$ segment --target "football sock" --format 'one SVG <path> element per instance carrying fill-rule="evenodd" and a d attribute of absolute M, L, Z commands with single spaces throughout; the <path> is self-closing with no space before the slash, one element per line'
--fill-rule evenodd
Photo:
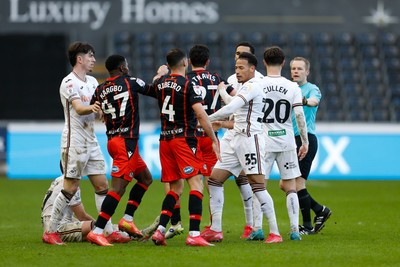
<path fill-rule="evenodd" d="M 121 196 L 120 196 L 116 193 L 112 191 L 109 191 L 106 196 L 104 200 L 101 208 L 101 212 L 100 212 L 96 221 L 95 226 L 96 227 L 94 233 L 99 234 L 99 231 L 104 229 L 107 223 L 110 219 L 114 213 L 119 203 Z"/>
<path fill-rule="evenodd" d="M 171 219 L 171 223 L 172 225 L 176 225 L 180 220 L 181 222 L 180 206 L 180 204 L 176 204 L 174 207 Z"/>
<path fill-rule="evenodd" d="M 71 199 L 72 199 L 73 195 L 69 193 L 64 190 L 61 190 L 61 191 L 57 196 L 54 202 L 51 215 L 49 229 L 49 233 L 53 233 L 57 231 L 57 227 L 61 220 L 63 215 L 64 210 L 67 206 Z"/>
<path fill-rule="evenodd" d="M 212 219 L 212 223 L 210 229 L 217 232 L 221 232 L 222 230 L 222 213 L 224 202 L 224 192 L 223 194 L 224 188 L 222 187 L 222 183 L 212 178 L 210 178 L 208 182 L 210 194 L 210 207 Z"/>
<path fill-rule="evenodd" d="M 240 191 L 241 196 L 243 203 L 245 216 L 246 224 L 247 225 L 253 226 L 253 193 L 250 184 L 249 184 L 246 176 L 240 175 L 235 179 L 235 181 Z"/>
<path fill-rule="evenodd" d="M 303 220 L 303 226 L 309 229 L 311 229 L 313 228 L 311 220 L 311 213 L 310 215 L 311 203 L 310 196 L 308 193 L 307 189 L 303 189 L 297 192 L 299 201 L 300 209 L 302 214 Z"/>
<path fill-rule="evenodd" d="M 148 187 L 141 183 L 137 182 L 132 188 L 130 191 L 128 203 L 127 203 L 125 211 L 125 215 L 128 215 L 126 219 L 124 215 L 125 219 L 129 221 L 133 221 L 134 214 L 141 202 L 142 198 L 146 191 L 147 191 Z"/>
<path fill-rule="evenodd" d="M 323 206 L 321 205 L 313 199 L 311 195 L 310 196 L 311 209 L 315 212 L 313 213 L 318 214 L 322 212 L 323 208 Z"/>
<path fill-rule="evenodd" d="M 99 213 L 101 212 L 101 207 L 104 200 L 108 192 L 108 188 L 104 190 L 95 192 L 95 203 L 98 214 Z M 107 234 L 111 234 L 113 231 L 112 222 L 110 217 L 110 219 L 105 226 L 104 230 L 106 233 Z"/>
<path fill-rule="evenodd" d="M 263 219 L 263 212 L 262 212 L 260 203 L 257 197 L 254 194 L 253 199 L 253 230 L 256 231 L 260 229 L 262 229 Z"/>
<path fill-rule="evenodd" d="M 261 207 L 261 209 L 263 213 L 267 219 L 271 233 L 278 235 L 280 235 L 279 233 L 276 216 L 274 208 L 274 203 L 272 198 L 266 189 L 264 184 L 260 184 L 256 183 L 251 185 L 254 193 L 258 199 L 260 203 Z"/>
<path fill-rule="evenodd" d="M 286 197 L 286 204 L 289 217 L 290 227 L 291 231 L 294 232 L 298 232 L 299 230 L 299 202 L 297 194 L 295 191 L 288 191 Z"/>
<path fill-rule="evenodd" d="M 179 198 L 179 197 L 175 192 L 171 191 L 169 191 L 166 195 L 162 204 L 162 209 L 160 217 L 160 221 L 159 225 L 163 226 L 164 228 L 165 229 L 172 215 L 174 207 Z"/>
<path fill-rule="evenodd" d="M 200 230 L 200 224 L 202 216 L 202 204 L 203 194 L 200 192 L 195 190 L 191 190 L 189 194 L 189 216 L 190 220 L 189 231 L 195 231 L 199 232 Z"/>

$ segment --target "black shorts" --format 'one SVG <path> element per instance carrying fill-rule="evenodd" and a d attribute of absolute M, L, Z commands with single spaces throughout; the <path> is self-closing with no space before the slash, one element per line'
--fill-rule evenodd
<path fill-rule="evenodd" d="M 307 179 L 309 175 L 312 163 L 313 160 L 316 154 L 318 147 L 318 142 L 316 136 L 313 134 L 308 133 L 309 145 L 308 152 L 304 159 L 300 161 L 299 160 L 299 165 L 301 174 L 301 178 L 302 177 L 307 180 Z M 300 136 L 295 136 L 296 143 L 297 147 L 297 152 L 302 144 Z"/>

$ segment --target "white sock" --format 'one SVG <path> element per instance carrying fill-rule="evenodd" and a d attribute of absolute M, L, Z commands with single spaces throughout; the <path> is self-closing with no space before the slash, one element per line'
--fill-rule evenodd
<path fill-rule="evenodd" d="M 64 211 L 67 206 L 69 202 L 69 201 L 62 192 L 60 192 L 55 199 L 53 205 L 50 219 L 49 232 L 52 233 L 56 232 L 64 213 Z"/>
<path fill-rule="evenodd" d="M 95 193 L 95 202 L 96 208 L 99 214 L 101 211 L 101 207 L 104 200 L 106 196 L 106 194 L 104 194 L 100 195 Z M 106 225 L 104 229 L 105 234 L 107 235 L 112 233 L 113 232 L 113 228 L 111 218 L 110 218 Z"/>
<path fill-rule="evenodd" d="M 194 237 L 196 237 L 200 235 L 200 231 L 189 231 L 189 236 Z"/>
<path fill-rule="evenodd" d="M 159 229 L 161 233 L 165 234 L 166 230 L 166 228 L 164 226 L 160 225 L 159 225 L 157 229 L 158 231 Z"/>
<path fill-rule="evenodd" d="M 286 198 L 286 204 L 289 217 L 290 224 L 290 228 L 292 232 L 299 232 L 299 227 L 298 229 L 299 221 L 299 202 L 297 193 L 293 192 L 291 193 L 289 193 Z"/>
<path fill-rule="evenodd" d="M 246 224 L 246 225 L 253 226 L 253 193 L 250 184 L 245 184 L 237 187 L 239 187 L 239 188 L 243 203 L 245 216 Z"/>
<path fill-rule="evenodd" d="M 212 223 L 210 229 L 217 232 L 221 232 L 222 230 L 222 214 L 224 202 L 224 192 L 223 194 L 224 188 L 222 187 L 218 187 L 211 185 L 209 185 L 210 197 L 210 208 L 212 219 Z"/>
<path fill-rule="evenodd" d="M 254 193 L 253 198 L 253 230 L 256 231 L 260 229 L 262 229 L 263 219 L 263 212 L 262 212 L 260 203 L 258 199 Z"/>
<path fill-rule="evenodd" d="M 105 230 L 98 227 L 94 227 L 93 232 L 95 234 L 103 234 L 104 231 Z"/>
<path fill-rule="evenodd" d="M 133 220 L 133 216 L 126 214 L 124 214 L 123 218 L 127 221 L 132 222 Z"/>
<path fill-rule="evenodd" d="M 261 205 L 261 209 L 268 221 L 270 232 L 277 235 L 281 235 L 279 233 L 274 206 L 273 200 L 267 190 L 262 190 L 264 191 L 259 191 L 255 193 L 255 194 L 259 201 Z"/>

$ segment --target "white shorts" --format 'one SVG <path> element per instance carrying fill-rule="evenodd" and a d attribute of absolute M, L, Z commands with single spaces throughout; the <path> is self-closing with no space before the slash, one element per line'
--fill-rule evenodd
<path fill-rule="evenodd" d="M 58 226 L 57 231 L 62 241 L 67 242 L 81 242 L 83 241 L 82 234 L 82 229 L 83 223 L 82 221 L 74 220 L 76 221 L 65 223 L 64 223 Z M 46 216 L 42 218 L 42 225 L 44 230 L 47 231 L 51 222 L 50 221 L 50 216 Z"/>
<path fill-rule="evenodd" d="M 246 174 L 265 174 L 265 139 L 260 135 L 255 135 L 248 137 L 240 134 L 236 134 L 231 141 L 230 138 L 221 138 L 220 147 L 222 162 L 218 160 L 214 168 L 225 170 L 230 172 L 237 177 L 243 169 Z"/>
<path fill-rule="evenodd" d="M 78 147 L 62 148 L 61 152 L 62 166 L 67 178 L 81 179 L 82 176 L 91 175 L 104 174 L 106 173 L 105 162 L 104 157 L 101 151 L 100 146 L 92 146 L 90 147 Z M 66 159 L 68 160 L 67 164 L 67 168 L 65 167 Z"/>
<path fill-rule="evenodd" d="M 276 160 L 279 171 L 281 180 L 287 180 L 296 178 L 301 176 L 296 150 L 289 150 L 291 151 L 277 152 L 265 152 L 266 172 L 266 178 L 270 178 L 269 177 L 274 163 Z"/>

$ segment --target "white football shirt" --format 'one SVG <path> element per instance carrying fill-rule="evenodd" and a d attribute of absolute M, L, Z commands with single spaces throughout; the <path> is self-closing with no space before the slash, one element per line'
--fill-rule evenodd
<path fill-rule="evenodd" d="M 248 136 L 251 136 L 255 134 L 260 134 L 263 132 L 261 120 L 263 116 L 262 110 L 264 105 L 263 102 L 264 94 L 258 78 L 253 78 L 248 81 L 240 85 L 235 96 L 230 103 L 219 110 L 215 113 L 209 116 L 210 120 L 213 121 L 223 118 L 230 115 L 232 110 L 234 117 L 234 125 L 233 132 Z M 240 97 L 240 101 L 236 100 Z"/>
<path fill-rule="evenodd" d="M 72 72 L 62 80 L 60 87 L 60 98 L 63 106 L 65 122 L 61 140 L 61 147 L 88 146 L 97 146 L 97 139 L 94 132 L 94 128 L 95 114 L 83 115 L 78 115 L 72 105 L 72 101 L 76 99 L 80 99 L 84 105 L 89 105 L 93 94 L 98 84 L 97 80 L 93 76 L 86 75 L 86 82 L 81 80 Z"/>
<path fill-rule="evenodd" d="M 266 137 L 266 144 L 267 151 L 274 152 L 280 152 L 296 149 L 292 120 L 293 107 L 298 106 L 302 106 L 302 97 L 301 90 L 297 84 L 281 76 L 265 76 L 260 82 L 265 95 L 264 103 L 265 101 L 263 119 Z"/>

